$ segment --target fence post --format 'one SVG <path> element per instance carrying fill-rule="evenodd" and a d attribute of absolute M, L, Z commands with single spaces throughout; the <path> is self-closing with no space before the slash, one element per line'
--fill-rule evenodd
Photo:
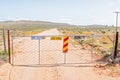
<path fill-rule="evenodd" d="M 6 44 L 5 33 L 5 29 L 3 27 L 3 38 L 4 50 L 4 58 L 7 58 L 6 48 Z"/>
<path fill-rule="evenodd" d="M 116 33 L 116 37 L 115 41 L 114 52 L 113 59 L 115 60 L 117 56 L 118 43 L 118 37 L 119 33 L 117 31 Z"/>
<path fill-rule="evenodd" d="M 8 61 L 11 65 L 11 60 L 10 47 L 10 30 L 7 31 L 8 39 L 8 54 L 9 58 L 7 59 L 10 61 Z"/>

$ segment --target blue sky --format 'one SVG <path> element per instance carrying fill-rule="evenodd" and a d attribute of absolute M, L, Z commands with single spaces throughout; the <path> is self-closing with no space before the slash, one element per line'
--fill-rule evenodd
<path fill-rule="evenodd" d="M 116 11 L 120 11 L 120 0 L 0 0 L 0 21 L 15 20 L 35 20 L 44 21 L 57 22 L 73 24 L 80 25 L 90 25 L 94 24 L 109 25 L 114 25 L 115 23 L 115 17 L 116 15 L 112 12 Z M 120 25 L 120 20 L 119 23 Z"/>

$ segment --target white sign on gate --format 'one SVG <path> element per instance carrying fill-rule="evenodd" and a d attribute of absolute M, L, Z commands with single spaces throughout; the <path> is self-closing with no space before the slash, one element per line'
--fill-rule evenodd
<path fill-rule="evenodd" d="M 31 39 L 34 40 L 41 40 L 43 38 L 40 36 L 31 36 Z"/>

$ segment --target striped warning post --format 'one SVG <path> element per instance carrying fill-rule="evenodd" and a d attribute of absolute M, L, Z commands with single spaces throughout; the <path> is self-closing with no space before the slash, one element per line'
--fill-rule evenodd
<path fill-rule="evenodd" d="M 68 43 L 69 37 L 68 36 L 64 36 L 63 43 L 63 53 L 67 53 L 68 51 Z"/>

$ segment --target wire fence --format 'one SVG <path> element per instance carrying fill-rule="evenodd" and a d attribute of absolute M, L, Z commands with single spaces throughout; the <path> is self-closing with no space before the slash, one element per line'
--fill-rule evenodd
<path fill-rule="evenodd" d="M 26 36 L 19 34 L 19 32 L 16 33 L 16 31 L 10 31 L 10 35 L 11 35 L 10 39 L 11 45 L 10 43 L 11 60 L 12 64 L 17 65 L 31 65 L 50 64 L 74 64 L 89 63 L 101 60 L 102 58 L 101 56 L 103 56 L 103 58 L 110 55 L 113 54 L 114 48 L 114 42 L 115 36 L 113 35 L 94 35 L 96 34 L 88 35 L 46 35 L 42 36 L 38 35 L 32 36 Z M 7 61 L 8 59 L 8 46 L 7 39 L 8 41 L 7 34 L 7 30 L 1 29 L 0 30 L 0 60 L 4 60 Z M 68 42 L 64 42 L 64 36 L 68 36 Z M 118 41 L 118 53 L 120 50 L 120 44 Z M 64 44 L 68 43 L 67 47 L 64 48 Z M 64 49 L 66 50 L 68 51 L 64 52 Z"/>
<path fill-rule="evenodd" d="M 8 56 L 7 52 L 7 48 L 6 43 L 7 45 L 7 41 L 6 37 L 7 39 L 7 34 L 5 29 L 0 29 L 0 61 L 7 61 L 8 59 L 8 58 L 7 54 Z"/>
<path fill-rule="evenodd" d="M 113 49 L 114 37 L 113 35 L 88 35 L 90 36 L 82 35 L 45 35 L 43 36 L 38 35 L 34 36 L 27 36 L 21 37 L 13 36 L 12 39 L 12 64 L 17 65 L 29 65 L 52 64 L 77 64 L 90 63 L 99 60 L 101 57 L 101 55 L 107 55 L 112 54 Z M 68 43 L 67 48 L 65 46 L 65 49 L 69 49 L 68 50 L 67 52 L 62 51 L 64 50 L 64 40 L 64 36 L 68 36 L 68 42 L 65 42 L 66 43 Z"/>
<path fill-rule="evenodd" d="M 39 62 L 39 42 L 36 40 L 31 40 L 31 38 L 29 37 L 13 37 L 12 40 L 12 47 L 13 45 L 12 50 L 13 53 L 12 58 L 12 63 L 17 65 L 18 64 L 19 65 L 20 64 L 24 65 L 29 64 L 38 64 Z"/>

